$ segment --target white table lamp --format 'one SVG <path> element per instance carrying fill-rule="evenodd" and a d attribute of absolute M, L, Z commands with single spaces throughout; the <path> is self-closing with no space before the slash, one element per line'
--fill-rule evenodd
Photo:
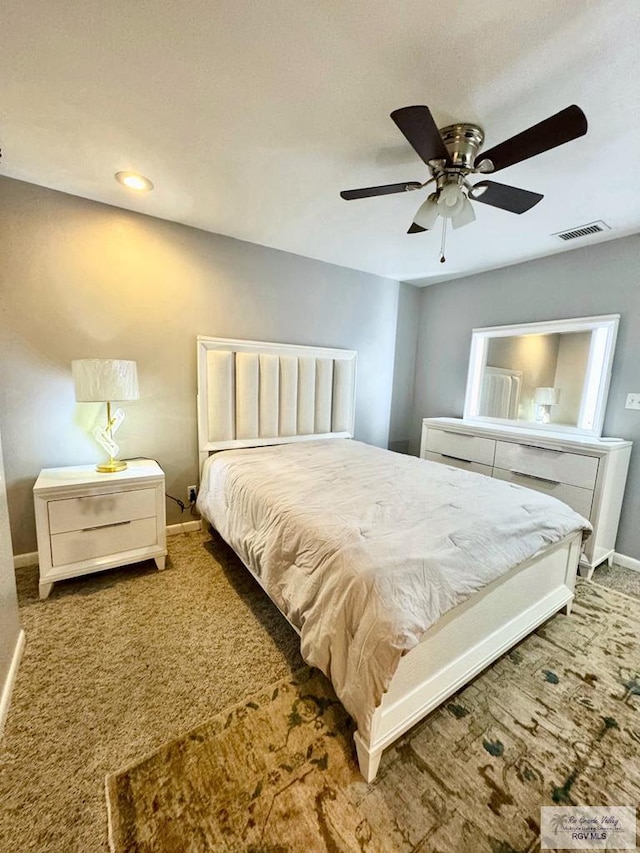
<path fill-rule="evenodd" d="M 552 387 L 536 387 L 535 392 L 534 401 L 536 405 L 536 411 L 535 420 L 539 423 L 549 423 L 551 406 L 559 404 L 559 389 Z"/>
<path fill-rule="evenodd" d="M 107 402 L 107 427 L 95 426 L 93 436 L 109 455 L 109 462 L 95 467 L 101 473 L 113 473 L 127 468 L 127 462 L 117 460 L 119 448 L 112 438 L 124 419 L 124 411 L 118 407 L 112 415 L 110 403 L 114 401 L 137 400 L 139 396 L 136 362 L 132 361 L 111 359 L 82 359 L 72 361 L 72 371 L 75 387 L 75 397 L 78 402 Z"/>

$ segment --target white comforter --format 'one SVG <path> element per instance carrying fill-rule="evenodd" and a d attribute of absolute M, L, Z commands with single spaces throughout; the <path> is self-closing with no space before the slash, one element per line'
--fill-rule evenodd
<path fill-rule="evenodd" d="M 329 676 L 341 701 L 366 738 L 372 714 L 389 685 L 401 656 L 416 645 L 424 632 L 446 612 L 508 570 L 577 529 L 590 530 L 589 523 L 564 504 L 544 494 L 484 476 L 397 454 L 345 438 L 222 452 L 207 459 L 197 507 L 261 581 L 273 599 L 301 633 L 303 658 Z"/>

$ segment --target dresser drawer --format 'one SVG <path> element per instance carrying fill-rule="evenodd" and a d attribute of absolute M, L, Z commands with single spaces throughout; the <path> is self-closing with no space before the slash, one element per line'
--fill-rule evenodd
<path fill-rule="evenodd" d="M 56 567 L 85 561 L 106 556 L 114 556 L 119 553 L 155 545 L 157 541 L 157 519 L 153 517 L 131 521 L 127 521 L 110 525 L 62 533 L 51 536 L 52 567 Z"/>
<path fill-rule="evenodd" d="M 586 489 L 561 483 L 556 483 L 538 479 L 499 468 L 493 468 L 493 474 L 494 478 L 506 481 L 550 495 L 565 503 L 582 516 L 589 519 L 591 511 L 593 492 Z"/>
<path fill-rule="evenodd" d="M 109 493 L 86 495 L 88 496 L 48 501 L 49 526 L 51 534 L 56 534 L 115 524 L 122 522 L 151 517 L 156 515 L 156 491 L 152 488 Z"/>
<path fill-rule="evenodd" d="M 598 467 L 598 457 L 542 448 L 509 442 L 497 441 L 494 466 L 515 473 L 540 477 L 553 481 L 590 490 L 594 490 Z"/>
<path fill-rule="evenodd" d="M 456 459 L 474 462 L 489 466 L 493 465 L 496 440 L 462 433 L 448 432 L 443 430 L 428 428 L 426 442 L 426 450 Z"/>
<path fill-rule="evenodd" d="M 426 451 L 423 458 L 427 460 L 482 474 L 488 476 L 492 476 L 492 468 L 488 465 L 483 465 L 479 463 L 447 456 L 429 451 Z"/>

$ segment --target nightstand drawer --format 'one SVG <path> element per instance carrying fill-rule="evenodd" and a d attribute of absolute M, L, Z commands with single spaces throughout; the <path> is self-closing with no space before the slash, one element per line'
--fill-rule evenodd
<path fill-rule="evenodd" d="M 147 488 L 70 498 L 48 502 L 49 528 L 51 534 L 60 534 L 71 531 L 78 531 L 146 518 L 156 515 L 156 492 L 154 488 Z"/>
<path fill-rule="evenodd" d="M 148 518 L 114 523 L 109 525 L 51 535 L 52 567 L 61 566 L 151 546 L 158 542 L 156 516 Z"/>
<path fill-rule="evenodd" d="M 496 440 L 462 433 L 450 432 L 430 428 L 427 433 L 426 450 L 463 460 L 474 462 L 489 466 L 493 465 Z"/>
<path fill-rule="evenodd" d="M 479 463 L 461 459 L 451 456 L 447 456 L 429 451 L 425 451 L 423 459 L 435 462 L 474 472 L 488 476 L 492 476 L 492 467 L 488 465 L 483 465 Z"/>
<path fill-rule="evenodd" d="M 535 476 L 585 489 L 594 490 L 598 467 L 598 457 L 576 454 L 559 450 L 541 448 L 529 445 L 498 441 L 496 446 L 495 463 L 496 468 L 509 470 L 517 474 Z"/>
<path fill-rule="evenodd" d="M 593 491 L 582 488 L 519 474 L 498 468 L 493 468 L 493 477 L 544 493 L 556 498 L 566 504 L 586 519 L 590 518 L 593 495 Z"/>

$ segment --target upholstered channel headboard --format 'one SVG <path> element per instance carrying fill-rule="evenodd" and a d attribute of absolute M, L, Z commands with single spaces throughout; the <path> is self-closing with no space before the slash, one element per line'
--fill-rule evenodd
<path fill-rule="evenodd" d="M 356 351 L 215 338 L 198 336 L 197 343 L 199 448 L 202 462 L 211 451 L 294 442 L 312 438 L 353 437 L 355 407 Z"/>

